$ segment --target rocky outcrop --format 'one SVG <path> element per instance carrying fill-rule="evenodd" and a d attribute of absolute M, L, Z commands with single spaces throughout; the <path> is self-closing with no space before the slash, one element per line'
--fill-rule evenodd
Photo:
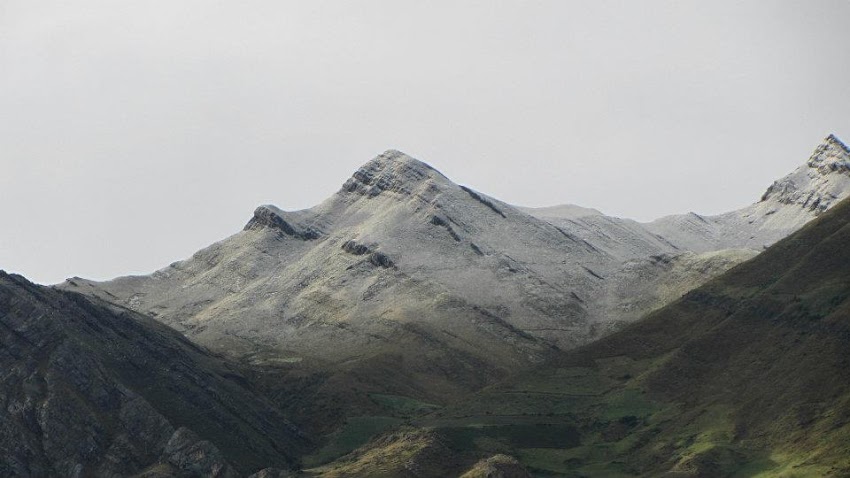
<path fill-rule="evenodd" d="M 449 223 L 449 221 L 437 215 L 432 215 L 430 221 L 431 224 L 444 228 L 453 239 L 457 242 L 461 242 L 461 238 L 455 231 Z"/>
<path fill-rule="evenodd" d="M 368 246 L 358 243 L 354 240 L 350 240 L 343 243 L 342 248 L 347 253 L 355 255 L 363 255 L 372 252 Z"/>
<path fill-rule="evenodd" d="M 349 180 L 344 183 L 342 190 L 346 192 L 371 197 L 375 197 L 385 192 L 392 192 L 404 195 L 409 195 L 413 193 L 417 186 L 434 177 L 446 178 L 443 175 L 425 163 L 417 160 L 395 150 L 388 150 L 357 170 Z"/>
<path fill-rule="evenodd" d="M 369 263 L 382 268 L 391 268 L 395 267 L 394 262 L 385 254 L 375 250 L 365 245 L 359 243 L 354 240 L 350 240 L 343 243 L 342 248 L 347 253 L 358 256 L 367 254 L 369 255 L 368 259 Z"/>
<path fill-rule="evenodd" d="M 249 476 L 248 478 L 289 478 L 295 476 L 292 472 L 287 471 L 274 468 L 267 468 L 260 471 Z"/>
<path fill-rule="evenodd" d="M 246 225 L 244 230 L 256 230 L 266 228 L 271 228 L 277 230 L 280 234 L 307 241 L 319 238 L 321 234 L 311 228 L 298 229 L 284 219 L 279 212 L 276 212 L 274 206 L 260 206 L 254 212 L 254 216 Z"/>
<path fill-rule="evenodd" d="M 829 135 L 815 150 L 805 165 L 790 175 L 772 184 L 762 197 L 761 201 L 773 200 L 781 204 L 796 205 L 806 208 L 818 214 L 826 210 L 843 197 L 850 175 L 850 151 L 835 135 Z"/>
<path fill-rule="evenodd" d="M 834 135 L 830 134 L 821 145 L 818 146 L 807 163 L 809 167 L 817 169 L 822 174 L 828 174 L 834 172 L 846 172 L 850 171 L 850 149 L 838 138 Z"/>
<path fill-rule="evenodd" d="M 212 478 L 236 478 L 240 475 L 227 463 L 219 449 L 212 443 L 206 440 L 202 440 L 198 435 L 185 427 L 181 427 L 173 434 L 163 450 L 163 461 L 164 461 L 185 473 Z"/>
<path fill-rule="evenodd" d="M 375 476 L 405 478 L 457 476 L 459 468 L 463 466 L 445 438 L 431 430 L 403 428 L 373 438 L 369 443 L 327 465 L 311 470 L 323 478 L 370 478 Z"/>
<path fill-rule="evenodd" d="M 387 269 L 394 268 L 395 266 L 394 262 L 385 254 L 376 251 L 370 254 L 369 259 L 370 263 L 376 266 Z"/>

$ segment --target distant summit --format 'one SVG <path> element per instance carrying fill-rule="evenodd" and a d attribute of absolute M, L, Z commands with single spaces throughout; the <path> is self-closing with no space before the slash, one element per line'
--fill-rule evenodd
<path fill-rule="evenodd" d="M 770 201 L 787 205 L 797 205 L 816 214 L 823 212 L 845 196 L 850 188 L 850 151 L 845 144 L 831 133 L 813 152 L 807 163 L 785 177 L 772 184 L 761 198 L 761 202 Z"/>
<path fill-rule="evenodd" d="M 845 152 L 850 153 L 850 148 L 841 140 L 834 134 L 830 133 L 825 140 L 826 143 L 829 143 L 836 144 L 844 150 Z"/>
<path fill-rule="evenodd" d="M 816 168 L 822 174 L 828 174 L 835 171 L 846 172 L 850 169 L 850 149 L 838 138 L 834 134 L 830 134 L 821 145 L 818 146 L 807 163 L 809 167 Z"/>
<path fill-rule="evenodd" d="M 429 180 L 447 183 L 452 183 L 444 175 L 429 165 L 396 150 L 388 150 L 357 170 L 354 174 L 342 187 L 343 191 L 356 193 L 370 197 L 376 196 L 386 191 L 392 191 L 407 194 L 413 193 L 416 188 L 424 182 Z"/>

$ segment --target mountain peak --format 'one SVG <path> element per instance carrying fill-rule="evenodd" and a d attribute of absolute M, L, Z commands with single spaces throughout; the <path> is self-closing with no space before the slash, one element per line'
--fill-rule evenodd
<path fill-rule="evenodd" d="M 402 152 L 391 149 L 374 158 L 356 171 L 353 175 L 343 186 L 343 191 L 350 193 L 355 193 L 373 198 L 386 191 L 392 191 L 398 193 L 411 194 L 418 185 L 430 180 L 449 181 L 446 177 L 429 165 Z"/>
<path fill-rule="evenodd" d="M 834 134 L 831 133 L 825 138 L 824 143 L 828 143 L 834 145 L 836 145 L 843 149 L 846 152 L 850 153 L 850 148 L 844 143 Z"/>
<path fill-rule="evenodd" d="M 816 169 L 822 174 L 828 174 L 835 171 L 850 171 L 850 149 L 838 138 L 834 134 L 830 134 L 815 150 L 807 163 L 810 168 Z"/>
<path fill-rule="evenodd" d="M 796 204 L 817 214 L 821 213 L 845 197 L 850 193 L 850 149 L 833 134 L 829 134 L 824 140 L 814 151 L 806 163 L 790 174 L 771 185 L 762 197 L 762 202 L 769 199 L 773 199 L 782 204 Z"/>

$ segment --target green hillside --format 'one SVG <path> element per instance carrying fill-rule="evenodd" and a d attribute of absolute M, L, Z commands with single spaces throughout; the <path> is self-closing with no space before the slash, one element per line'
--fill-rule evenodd
<path fill-rule="evenodd" d="M 419 427 L 433 430 L 456 456 L 466 457 L 465 465 L 495 453 L 513 455 L 536 476 L 798 477 L 850 475 L 850 233 L 850 203 L 845 201 L 806 227 L 729 272 L 618 333 L 570 353 L 534 371 L 486 389 L 473 398 L 439 410 L 413 422 Z M 463 465 L 447 461 L 446 475 L 461 473 Z M 372 448 L 386 445 L 387 439 L 373 441 Z M 333 464 L 316 471 L 333 474 Z"/>

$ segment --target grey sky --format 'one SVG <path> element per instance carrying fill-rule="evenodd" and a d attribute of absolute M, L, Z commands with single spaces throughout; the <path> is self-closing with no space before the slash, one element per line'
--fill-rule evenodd
<path fill-rule="evenodd" d="M 333 193 L 357 167 L 385 149 L 396 148 L 431 164 L 456 181 L 512 203 L 535 206 L 575 203 L 642 220 L 691 210 L 714 214 L 753 202 L 770 183 L 803 162 L 822 137 L 831 132 L 850 141 L 850 1 L 745 2 L 733 1 L 580 2 L 414 1 L 66 1 L 0 0 L 0 267 L 48 284 L 75 275 L 98 279 L 152 271 L 239 230 L 259 203 L 273 203 L 285 209 L 308 208 Z"/>

